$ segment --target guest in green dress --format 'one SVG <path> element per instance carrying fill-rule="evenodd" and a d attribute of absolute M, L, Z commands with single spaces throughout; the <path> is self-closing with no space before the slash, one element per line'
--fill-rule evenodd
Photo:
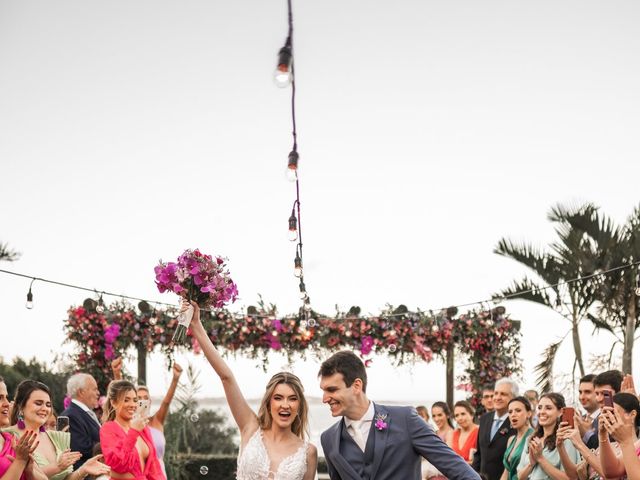
<path fill-rule="evenodd" d="M 52 410 L 51 398 L 49 389 L 45 384 L 32 380 L 24 380 L 17 387 L 10 419 L 12 424 L 6 431 L 20 438 L 25 431 L 31 430 L 39 433 L 39 444 L 33 455 L 35 461 L 50 480 L 83 480 L 87 475 L 97 476 L 110 473 L 110 468 L 95 457 L 88 461 L 77 471 L 73 471 L 73 465 L 80 457 L 81 453 L 70 451 L 70 433 L 46 430 L 45 426 Z"/>
<path fill-rule="evenodd" d="M 526 397 L 521 396 L 511 399 L 508 405 L 508 413 L 511 426 L 517 433 L 508 439 L 507 448 L 503 458 L 503 462 L 505 469 L 500 480 L 517 480 L 517 468 L 526 444 L 529 437 L 534 431 L 531 424 L 533 414 L 532 407 L 529 401 Z"/>
<path fill-rule="evenodd" d="M 578 463 L 580 456 L 570 440 L 557 440 L 557 434 L 558 426 L 563 409 L 566 405 L 563 395 L 557 393 L 548 393 L 541 396 L 538 406 L 538 426 L 536 430 L 530 437 L 525 450 L 521 457 L 518 467 L 518 480 L 567 480 L 568 477 L 561 462 L 557 441 L 561 441 L 568 457 L 573 463 Z"/>

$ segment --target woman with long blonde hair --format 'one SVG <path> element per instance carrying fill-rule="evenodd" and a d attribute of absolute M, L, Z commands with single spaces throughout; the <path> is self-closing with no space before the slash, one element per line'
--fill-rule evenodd
<path fill-rule="evenodd" d="M 315 478 L 317 463 L 317 448 L 306 440 L 308 425 L 308 407 L 303 387 L 297 376 L 287 372 L 281 372 L 273 376 L 268 383 L 257 414 L 252 411 L 241 391 L 233 373 L 212 343 L 200 320 L 200 310 L 196 302 L 191 302 L 194 312 L 191 327 L 194 336 L 199 343 L 203 353 L 221 380 L 229 407 L 240 431 L 241 445 L 238 457 L 237 480 L 311 480 Z M 185 300 L 183 310 L 190 305 Z"/>
<path fill-rule="evenodd" d="M 111 478 L 123 480 L 167 480 L 157 456 L 152 436 L 148 426 L 149 418 L 137 415 L 138 401 L 136 388 L 131 382 L 120 380 L 110 382 L 104 407 L 103 424 L 100 430 L 100 443 L 105 463 L 111 467 Z"/>

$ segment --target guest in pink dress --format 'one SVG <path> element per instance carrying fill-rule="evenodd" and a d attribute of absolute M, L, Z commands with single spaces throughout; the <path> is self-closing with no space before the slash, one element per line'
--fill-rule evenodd
<path fill-rule="evenodd" d="M 47 480 L 46 476 L 35 463 L 31 458 L 38 444 L 38 435 L 35 431 L 27 430 L 17 442 L 13 435 L 7 432 L 0 432 L 0 480 Z M 0 376 L 0 429 L 10 425 L 10 416 L 9 418 L 10 404 L 7 389 L 4 379 Z"/>
<path fill-rule="evenodd" d="M 104 409 L 103 425 L 100 431 L 100 440 L 105 463 L 111 467 L 111 478 L 121 480 L 167 480 L 157 456 L 151 433 L 147 425 L 149 421 L 148 417 L 137 417 L 136 413 L 138 400 L 135 386 L 127 381 L 113 381 L 110 385 Z"/>

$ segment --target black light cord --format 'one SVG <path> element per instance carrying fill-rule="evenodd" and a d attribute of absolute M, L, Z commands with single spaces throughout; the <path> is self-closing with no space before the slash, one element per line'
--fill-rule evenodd
<path fill-rule="evenodd" d="M 440 311 L 452 308 L 459 308 L 477 305 L 483 305 L 493 303 L 504 300 L 512 300 L 535 291 L 543 291 L 571 284 L 588 280 L 595 277 L 608 275 L 614 272 L 640 266 L 640 261 L 635 261 L 630 263 L 621 265 L 602 271 L 549 285 L 542 286 L 503 296 L 490 298 L 484 300 L 444 307 L 436 309 L 429 309 L 421 311 Z M 163 303 L 132 296 L 105 291 L 97 290 L 96 289 L 43 278 L 2 269 L 0 269 L 0 273 L 31 279 L 31 284 L 37 281 L 99 294 L 131 300 L 143 301 L 151 304 L 164 305 L 175 308 L 175 304 Z M 387 314 L 386 317 L 396 316 L 394 314 Z M 264 315 L 265 319 L 273 315 Z M 303 284 L 303 278 L 299 279 Z M 396 315 L 406 315 L 404 313 Z M 257 316 L 253 314 L 248 316 Z"/>

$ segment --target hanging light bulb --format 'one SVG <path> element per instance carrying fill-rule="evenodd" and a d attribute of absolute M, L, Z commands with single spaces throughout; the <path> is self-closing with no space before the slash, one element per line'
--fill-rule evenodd
<path fill-rule="evenodd" d="M 32 309 L 33 307 L 33 300 L 32 287 L 33 283 L 36 279 L 34 278 L 31 283 L 29 287 L 29 290 L 27 294 L 27 300 L 24 306 L 28 309 Z"/>
<path fill-rule="evenodd" d="M 307 298 L 307 294 L 305 285 L 303 281 L 304 280 L 300 280 L 299 288 L 300 292 L 299 295 L 301 300 L 305 300 Z"/>
<path fill-rule="evenodd" d="M 294 212 L 293 211 L 288 221 L 289 225 L 289 232 L 288 237 L 290 241 L 295 242 L 298 238 L 297 224 L 297 220 Z"/>
<path fill-rule="evenodd" d="M 96 312 L 99 313 L 103 313 L 105 310 L 102 293 L 100 296 L 98 300 L 98 303 L 96 307 Z"/>
<path fill-rule="evenodd" d="M 287 88 L 291 83 L 293 78 L 292 73 L 292 54 L 289 39 L 286 45 L 280 49 L 278 56 L 278 63 L 273 75 L 274 83 L 280 88 Z"/>
<path fill-rule="evenodd" d="M 298 278 L 302 276 L 303 271 L 302 270 L 302 260 L 298 253 L 296 253 L 296 256 L 294 262 L 294 276 Z"/>
<path fill-rule="evenodd" d="M 289 181 L 294 182 L 297 180 L 297 175 L 299 155 L 296 150 L 292 150 L 289 154 L 288 159 L 288 163 L 286 173 L 286 177 Z"/>

